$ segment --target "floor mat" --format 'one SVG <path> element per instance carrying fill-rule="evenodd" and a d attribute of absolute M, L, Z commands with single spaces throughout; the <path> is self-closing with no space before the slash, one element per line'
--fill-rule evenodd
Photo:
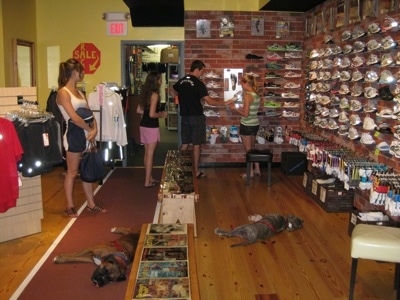
<path fill-rule="evenodd" d="M 98 288 L 92 284 L 90 278 L 95 268 L 94 264 L 79 263 L 55 265 L 52 258 L 59 253 L 77 251 L 84 248 L 114 240 L 119 236 L 110 232 L 111 228 L 117 226 L 129 227 L 139 231 L 143 223 L 152 223 L 157 202 L 158 188 L 148 189 L 144 188 L 144 168 L 116 168 L 97 193 L 95 197 L 96 203 L 107 209 L 107 213 L 103 214 L 94 213 L 85 209 L 58 244 L 53 251 L 17 298 L 20 300 L 25 299 L 58 300 L 69 299 L 123 299 L 126 291 L 127 281 L 114 283 Z M 153 172 L 154 179 L 160 179 L 163 168 L 155 168 Z"/>

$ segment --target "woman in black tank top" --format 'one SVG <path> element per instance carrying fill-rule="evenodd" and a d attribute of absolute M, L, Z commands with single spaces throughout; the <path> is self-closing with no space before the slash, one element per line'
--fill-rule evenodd
<path fill-rule="evenodd" d="M 142 113 L 142 118 L 140 124 L 140 139 L 145 149 L 144 157 L 145 177 L 144 187 L 147 188 L 158 186 L 159 181 L 154 179 L 152 175 L 153 162 L 155 150 L 160 139 L 159 118 L 166 118 L 168 113 L 164 111 L 160 111 L 160 88 L 162 80 L 160 72 L 150 72 L 147 76 L 140 95 L 141 104 L 139 106 L 139 112 Z"/>

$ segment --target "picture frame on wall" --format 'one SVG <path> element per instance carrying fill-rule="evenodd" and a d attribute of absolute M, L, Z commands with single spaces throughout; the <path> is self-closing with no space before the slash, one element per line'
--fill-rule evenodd
<path fill-rule="evenodd" d="M 224 100 L 232 99 L 235 94 L 241 94 L 242 90 L 241 80 L 243 76 L 243 69 L 224 69 Z"/>
<path fill-rule="evenodd" d="M 314 16 L 310 16 L 308 19 L 308 26 L 307 31 L 309 36 L 311 36 L 315 35 L 315 18 Z"/>
<path fill-rule="evenodd" d="M 346 10 L 346 1 L 344 0 L 339 0 L 337 3 L 335 14 L 335 20 L 336 18 L 335 27 L 338 28 L 342 26 L 347 25 Z"/>
<path fill-rule="evenodd" d="M 234 23 L 232 19 L 228 17 L 221 17 L 220 20 L 220 30 L 219 37 L 233 37 L 234 35 Z"/>
<path fill-rule="evenodd" d="M 378 14 L 386 14 L 392 12 L 394 12 L 396 8 L 396 0 L 380 0 L 378 4 Z"/>
<path fill-rule="evenodd" d="M 349 24 L 353 24 L 358 22 L 361 21 L 360 8 L 360 0 L 349 0 Z"/>
<path fill-rule="evenodd" d="M 334 7 L 329 7 L 324 10 L 323 10 L 322 14 L 323 22 L 323 32 L 328 32 L 332 30 L 333 28 L 333 19 L 332 8 Z"/>
<path fill-rule="evenodd" d="M 254 17 L 251 20 L 251 36 L 263 36 L 264 34 L 264 18 Z"/>
<path fill-rule="evenodd" d="M 308 28 L 308 24 L 309 20 L 307 17 L 305 20 L 305 37 L 308 37 L 309 35 Z"/>
<path fill-rule="evenodd" d="M 284 38 L 288 38 L 290 33 L 290 23 L 285 21 L 277 21 L 276 24 L 276 38 L 280 38 L 278 39 Z"/>
<path fill-rule="evenodd" d="M 323 19 L 323 15 L 322 11 L 319 11 L 315 16 L 315 32 L 316 34 L 320 34 L 324 32 Z"/>
<path fill-rule="evenodd" d="M 377 0 L 359 0 L 360 2 L 361 19 L 364 20 L 370 17 L 376 17 L 377 15 L 376 10 L 377 12 Z"/>
<path fill-rule="evenodd" d="M 196 37 L 199 38 L 210 38 L 211 36 L 211 21 L 209 20 L 204 19 L 200 19 L 196 21 Z"/>

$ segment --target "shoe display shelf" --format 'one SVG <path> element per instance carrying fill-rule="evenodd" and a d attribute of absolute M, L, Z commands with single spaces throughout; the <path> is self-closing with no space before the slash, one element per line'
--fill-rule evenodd
<path fill-rule="evenodd" d="M 202 77 L 200 78 L 204 83 L 206 86 L 208 90 L 209 94 L 210 97 L 216 99 L 223 99 L 223 93 L 224 89 L 223 82 L 223 75 L 218 72 L 212 70 L 209 72 L 204 73 Z"/>
<path fill-rule="evenodd" d="M 166 109 L 168 113 L 167 122 L 167 129 L 172 131 L 173 130 L 177 130 L 178 128 L 178 107 L 177 103 L 173 97 L 171 95 L 169 91 L 173 85 L 177 82 L 180 77 L 180 75 L 179 68 L 180 68 L 179 64 L 175 64 L 169 63 L 167 66 L 167 80 L 166 103 Z"/>
<path fill-rule="evenodd" d="M 384 134 L 374 134 L 380 124 L 385 123 L 392 127 L 398 124 L 400 112 L 397 108 L 400 101 L 400 89 L 397 81 L 400 80 L 400 49 L 396 41 L 400 39 L 400 32 L 394 31 L 369 33 L 360 25 L 356 25 L 351 28 L 339 31 L 330 40 L 328 44 L 323 44 L 315 48 L 309 48 L 305 63 L 307 72 L 305 80 L 305 115 L 304 119 L 311 127 L 318 127 L 331 134 L 347 124 L 348 134 L 340 134 L 344 139 L 358 141 L 359 137 L 370 133 L 373 138 L 373 144 L 369 138 L 367 144 L 361 138 L 361 143 L 367 145 L 377 144 L 383 141 L 390 143 L 393 139 L 393 135 L 378 131 Z M 370 118 L 378 125 L 375 127 L 363 126 L 365 121 Z M 356 139 L 349 133 L 357 130 Z M 352 120 L 363 120 L 360 122 L 352 122 Z M 346 100 L 349 105 L 343 105 Z M 326 111 L 323 116 L 320 111 Z M 347 118 L 341 118 L 345 114 Z"/>
<path fill-rule="evenodd" d="M 300 94 L 302 87 L 302 68 L 303 52 L 301 47 L 289 43 L 285 46 L 274 44 L 267 47 L 269 52 L 266 56 L 265 71 L 263 75 L 263 91 L 262 93 L 265 116 L 272 117 L 288 118 L 290 120 L 298 120 L 300 116 Z"/>

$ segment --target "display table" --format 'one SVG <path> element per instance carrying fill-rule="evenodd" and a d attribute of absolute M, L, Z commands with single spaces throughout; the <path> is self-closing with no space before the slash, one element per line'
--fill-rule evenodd
<path fill-rule="evenodd" d="M 200 299 L 197 277 L 197 272 L 194 248 L 194 228 L 193 224 L 143 224 L 131 271 L 125 296 L 126 300 L 149 298 L 187 299 L 194 300 Z"/>
<path fill-rule="evenodd" d="M 159 208 L 156 213 L 156 218 L 155 223 L 171 223 L 194 224 L 194 236 L 197 237 L 195 206 L 195 202 L 197 202 L 199 198 L 197 183 L 193 170 L 191 152 L 187 151 L 170 150 L 167 154 L 164 168 L 161 180 L 160 188 L 158 196 Z"/>

